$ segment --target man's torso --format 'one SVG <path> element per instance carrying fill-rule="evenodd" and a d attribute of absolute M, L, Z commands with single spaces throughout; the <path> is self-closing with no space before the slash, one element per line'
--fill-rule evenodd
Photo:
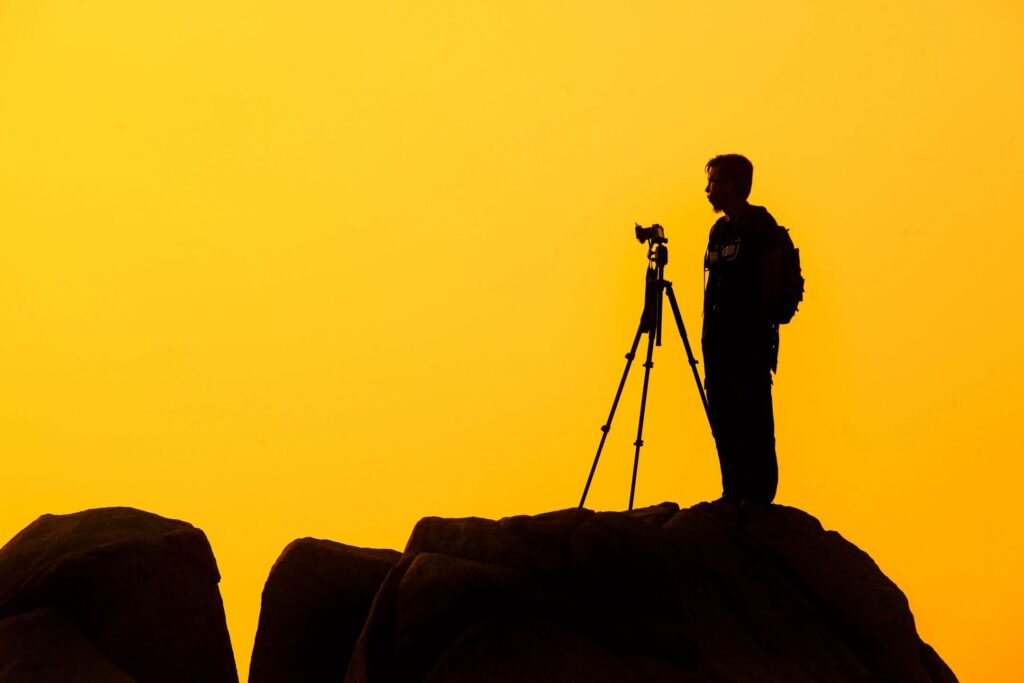
<path fill-rule="evenodd" d="M 738 363 L 770 367 L 774 330 L 765 313 L 763 256 L 773 246 L 780 229 L 772 216 L 762 207 L 750 205 L 744 212 L 731 220 L 724 217 L 718 220 L 711 230 L 705 261 L 708 277 L 705 290 L 702 341 L 706 363 L 710 369 L 719 362 Z"/>

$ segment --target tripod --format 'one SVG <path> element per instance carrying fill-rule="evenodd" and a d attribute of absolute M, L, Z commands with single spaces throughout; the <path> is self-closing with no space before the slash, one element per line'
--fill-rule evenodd
<path fill-rule="evenodd" d="M 661 347 L 663 293 L 667 295 L 688 359 L 709 424 L 711 420 L 706 395 L 696 367 L 698 363 L 694 357 L 671 283 L 664 279 L 664 269 L 668 262 L 667 240 L 659 226 L 657 231 L 637 226 L 637 235 L 643 242 L 642 234 L 648 237 L 648 264 L 646 272 L 645 301 L 640 323 L 630 349 L 625 357 L 627 361 L 615 395 L 607 421 L 601 426 L 602 436 L 579 505 L 581 509 L 584 505 L 628 375 L 642 336 L 646 333 L 648 340 L 644 376 L 636 441 L 629 500 L 629 510 L 633 509 L 634 497 L 642 438 L 647 398 L 655 344 Z"/>

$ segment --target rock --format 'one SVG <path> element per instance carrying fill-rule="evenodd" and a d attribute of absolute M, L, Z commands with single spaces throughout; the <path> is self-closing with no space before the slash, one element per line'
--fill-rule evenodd
<path fill-rule="evenodd" d="M 952 671 L 938 655 L 930 645 L 922 642 L 922 661 L 931 681 L 957 681 L 956 677 Z"/>
<path fill-rule="evenodd" d="M 203 532 L 186 523 L 129 508 L 103 508 L 66 515 L 43 515 L 0 549 L 0 619 L 23 615 L 42 607 L 54 607 L 109 664 L 140 683 L 234 683 L 238 681 L 218 585 L 219 573 L 209 544 Z M 67 630 L 59 630 L 47 637 L 67 640 Z"/>
<path fill-rule="evenodd" d="M 310 683 L 323 681 L 340 682 L 344 677 L 350 656 L 365 621 L 374 597 L 386 575 L 402 556 L 396 551 L 357 548 L 330 541 L 306 538 L 297 540 L 288 545 L 272 568 L 264 589 L 258 628 L 250 666 L 249 683 Z"/>
<path fill-rule="evenodd" d="M 576 630 L 556 622 L 515 618 L 485 621 L 458 640 L 433 668 L 426 682 L 477 683 L 482 680 L 492 683 L 520 683 L 524 681 L 543 681 L 547 683 L 578 683 L 584 681 L 613 681 L 617 683 L 712 683 L 707 679 L 684 671 L 666 662 L 647 658 L 619 656 L 583 636 Z M 486 678 L 481 680 L 482 672 L 486 672 Z"/>
<path fill-rule="evenodd" d="M 869 556 L 801 510 L 779 506 L 737 507 L 705 502 L 684 510 L 667 503 L 622 514 L 575 509 L 498 520 L 425 518 L 415 527 L 404 553 L 356 548 L 329 541 L 302 539 L 289 545 L 275 564 L 266 584 L 251 668 L 251 683 L 346 681 L 350 683 L 540 681 L 732 683 L 741 681 L 955 683 L 955 675 L 932 648 L 920 640 L 906 598 Z M 190 525 L 125 507 L 40 518 L 0 549 L 0 683 L 79 681 L 86 683 L 238 683 L 218 591 L 219 574 L 205 535 Z"/>
<path fill-rule="evenodd" d="M 957 680 L 935 652 L 918 638 L 906 598 L 865 553 L 799 510 L 776 505 L 744 510 L 742 522 L 733 505 L 701 504 L 681 511 L 672 503 L 626 513 L 597 513 L 578 509 L 498 520 L 425 518 L 416 526 L 403 557 L 382 583 L 344 679 L 349 683 L 509 681 L 790 681 L 949 683 Z"/>
<path fill-rule="evenodd" d="M 508 566 L 541 573 L 564 574 L 566 557 L 562 547 L 577 525 L 594 514 L 591 510 L 573 509 L 555 513 L 546 513 L 535 516 L 517 516 L 495 521 L 478 518 L 448 519 L 429 517 L 422 519 L 415 527 L 405 550 L 405 556 L 412 556 L 420 552 L 434 552 L 481 562 Z"/>
<path fill-rule="evenodd" d="M 136 681 L 112 664 L 83 637 L 73 625 L 52 609 L 41 609 L 30 613 L 0 620 L 0 683 L 53 683 L 59 681 L 75 681 L 79 683 L 136 683 Z"/>
<path fill-rule="evenodd" d="M 747 530 L 757 541 L 751 548 L 765 553 L 765 563 L 799 590 L 802 598 L 816 609 L 829 624 L 830 629 L 843 634 L 844 643 L 870 671 L 887 671 L 892 680 L 914 681 L 921 667 L 919 652 L 921 645 L 907 600 L 899 588 L 886 577 L 868 555 L 833 531 L 825 531 L 816 519 L 797 509 L 781 506 L 772 506 L 749 516 Z M 670 528 L 683 529 L 686 516 L 700 516 L 713 522 L 724 518 L 717 506 L 705 502 L 677 515 L 669 524 Z"/>

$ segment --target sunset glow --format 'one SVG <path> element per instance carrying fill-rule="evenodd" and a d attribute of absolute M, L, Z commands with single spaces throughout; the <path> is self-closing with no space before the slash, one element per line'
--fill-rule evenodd
<path fill-rule="evenodd" d="M 303 535 L 398 550 L 423 515 L 500 517 L 576 506 L 642 307 L 645 250 L 633 237 L 633 223 L 665 225 L 671 254 L 668 271 L 698 354 L 703 253 L 714 215 L 704 197 L 704 163 L 715 154 L 739 151 L 755 163 L 752 203 L 767 207 L 800 247 L 808 294 L 794 321 L 784 328 L 774 393 L 780 476 L 777 503 L 799 507 L 865 550 L 908 596 L 920 634 L 964 681 L 1024 681 L 1016 626 L 1024 607 L 1021 484 L 1024 475 L 1019 399 L 1024 382 L 1021 193 L 1024 9 L 1016 2 L 800 3 L 410 2 L 344 3 L 56 1 L 9 0 L 0 9 L 0 544 L 40 515 L 122 504 L 190 522 L 207 532 L 216 556 L 239 675 L 245 680 L 266 574 L 286 543 Z M 711 500 L 721 493 L 715 450 L 678 336 L 669 328 L 655 358 L 636 505 Z M 587 502 L 596 509 L 626 508 L 641 381 L 633 371 Z"/>

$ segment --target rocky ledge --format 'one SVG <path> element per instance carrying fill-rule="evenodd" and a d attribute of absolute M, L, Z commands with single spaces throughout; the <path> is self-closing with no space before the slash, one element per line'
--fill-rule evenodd
<path fill-rule="evenodd" d="M 344 681 L 351 683 L 520 681 L 713 682 L 788 681 L 947 683 L 957 679 L 934 651 L 918 637 L 907 599 L 866 554 L 800 510 L 779 505 L 738 512 L 734 506 L 707 502 L 684 510 L 669 503 L 625 513 L 600 513 L 577 509 L 497 520 L 423 518 L 416 527 L 401 558 L 322 542 L 320 567 L 338 566 L 311 583 L 301 580 L 281 581 L 295 547 L 286 552 L 268 581 L 250 681 Z M 279 601 L 290 592 L 295 603 L 325 605 L 313 619 L 294 608 L 286 618 Z M 323 640 L 324 632 L 339 633 L 343 621 L 350 639 L 355 621 L 363 624 L 357 641 Z M 349 611 L 326 609 L 329 600 L 311 598 L 331 595 Z M 304 644 L 295 642 L 295 633 L 312 633 Z M 330 652 L 336 659 L 314 670 L 312 662 L 326 662 Z M 347 668 L 337 658 L 352 652 Z"/>
<path fill-rule="evenodd" d="M 519 681 L 712 682 L 787 681 L 947 683 L 957 680 L 934 650 L 920 640 L 905 596 L 862 551 L 800 510 L 777 505 L 739 512 L 733 506 L 705 502 L 684 510 L 667 503 L 629 512 L 598 512 L 576 509 L 498 520 L 425 518 L 416 525 L 404 553 L 357 548 L 326 540 L 299 539 L 288 546 L 272 569 L 266 586 L 249 679 L 251 683 L 355 683 Z M 219 574 L 205 534 L 188 524 L 125 507 L 40 518 L 0 549 L 0 683 L 76 681 L 80 683 L 233 683 L 237 682 L 218 584 Z"/>

